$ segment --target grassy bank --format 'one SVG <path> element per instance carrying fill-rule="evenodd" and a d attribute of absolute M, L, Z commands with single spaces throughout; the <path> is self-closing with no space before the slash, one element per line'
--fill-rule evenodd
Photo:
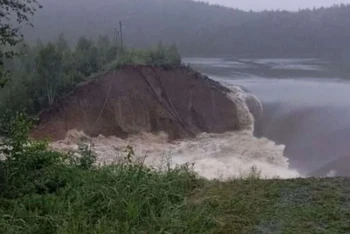
<path fill-rule="evenodd" d="M 161 173 L 138 166 L 126 165 L 86 170 L 71 167 L 53 168 L 42 171 L 42 180 L 33 181 L 37 184 L 54 184 L 55 190 L 39 189 L 13 197 L 0 197 L 0 233 L 58 233 L 62 234 L 91 233 L 277 233 L 350 233 L 350 180 L 341 178 L 323 179 L 273 180 L 268 181 L 256 179 L 234 180 L 229 182 L 209 181 L 196 178 L 190 171 L 184 168 Z"/>

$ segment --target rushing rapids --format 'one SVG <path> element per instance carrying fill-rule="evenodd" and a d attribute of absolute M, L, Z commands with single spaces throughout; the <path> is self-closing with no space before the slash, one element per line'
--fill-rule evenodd
<path fill-rule="evenodd" d="M 263 178 L 291 178 L 301 176 L 297 171 L 289 169 L 289 163 L 287 158 L 283 156 L 284 149 L 284 145 L 277 145 L 272 141 L 265 138 L 257 138 L 253 135 L 254 129 L 254 117 L 259 119 L 262 115 L 262 106 L 259 100 L 255 97 L 246 93 L 240 88 L 235 86 L 231 86 L 227 96 L 237 108 L 237 117 L 240 131 L 229 131 L 222 133 L 201 133 L 193 138 L 170 140 L 167 134 L 163 132 L 153 133 L 140 133 L 131 135 L 126 138 L 122 138 L 114 136 L 106 136 L 100 135 L 96 137 L 89 137 L 80 131 L 74 130 L 69 131 L 65 139 L 54 142 L 50 145 L 53 149 L 65 152 L 78 150 L 78 144 L 83 139 L 89 139 L 89 143 L 98 157 L 97 163 L 101 165 L 121 163 L 125 159 L 127 146 L 132 146 L 135 153 L 133 161 L 144 163 L 146 166 L 158 169 L 164 169 L 169 166 L 173 167 L 186 164 L 191 166 L 201 176 L 210 179 L 219 179 L 223 180 L 240 177 L 248 177 L 253 170 Z"/>

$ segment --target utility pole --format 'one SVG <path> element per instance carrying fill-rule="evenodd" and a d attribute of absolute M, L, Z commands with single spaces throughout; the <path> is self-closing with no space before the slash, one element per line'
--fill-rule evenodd
<path fill-rule="evenodd" d="M 120 30 L 121 47 L 123 49 L 124 48 L 123 37 L 123 27 L 121 19 L 119 22 Z"/>
<path fill-rule="evenodd" d="M 118 48 L 119 43 L 119 39 L 120 37 L 119 32 L 116 27 L 115 32 L 115 44 Z"/>

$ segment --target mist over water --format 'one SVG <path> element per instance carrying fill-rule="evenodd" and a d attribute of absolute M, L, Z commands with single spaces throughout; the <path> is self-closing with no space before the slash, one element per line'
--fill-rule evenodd
<path fill-rule="evenodd" d="M 277 143 L 286 145 L 284 155 L 289 158 L 291 167 L 306 175 L 324 176 L 329 175 L 350 176 L 350 149 L 349 145 L 350 133 L 350 82 L 333 76 L 333 71 L 329 70 L 328 62 L 315 59 L 254 59 L 234 60 L 235 64 L 229 59 L 190 59 L 186 60 L 196 68 L 206 73 L 211 77 L 227 85 L 238 85 L 251 92 L 263 102 L 264 110 L 263 118 L 256 122 L 255 135 L 259 137 L 265 137 Z M 221 69 L 217 67 L 227 67 Z"/>

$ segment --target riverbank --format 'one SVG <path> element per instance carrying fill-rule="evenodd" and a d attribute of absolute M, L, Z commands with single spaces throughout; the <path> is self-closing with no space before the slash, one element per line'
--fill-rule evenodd
<path fill-rule="evenodd" d="M 342 178 L 320 179 L 268 180 L 259 180 L 257 171 L 252 171 L 249 179 L 245 180 L 238 179 L 226 182 L 212 181 L 197 178 L 188 168 L 176 169 L 161 173 L 138 166 L 123 165 L 90 170 L 70 169 L 51 170 L 50 174 L 44 174 L 43 177 L 57 176 L 62 181 L 68 180 L 65 185 L 50 193 L 31 193 L 14 199 L 0 198 L 0 233 L 35 233 L 39 234 L 54 233 L 69 234 L 82 233 L 222 233 L 346 233 L 350 231 L 350 180 Z"/>
<path fill-rule="evenodd" d="M 232 79 L 239 79 L 243 77 L 248 78 L 288 79 L 292 78 L 299 79 L 307 78 L 338 79 L 343 79 L 350 80 L 350 70 L 347 62 L 336 60 L 330 60 L 312 57 L 282 58 L 274 58 L 224 57 L 189 57 L 183 59 L 184 63 L 189 64 L 205 74 L 219 76 L 229 77 Z"/>

